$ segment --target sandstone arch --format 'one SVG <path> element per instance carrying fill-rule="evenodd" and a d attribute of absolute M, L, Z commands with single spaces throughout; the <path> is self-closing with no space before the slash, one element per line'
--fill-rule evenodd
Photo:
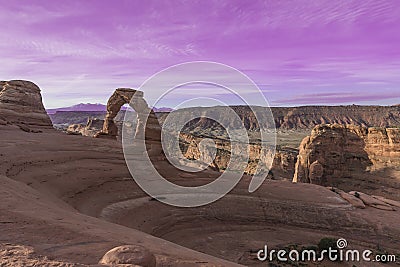
<path fill-rule="evenodd" d="M 137 125 L 135 135 L 135 139 L 155 140 L 159 141 L 161 137 L 161 128 L 157 118 L 152 109 L 151 110 L 143 97 L 143 92 L 129 88 L 117 88 L 107 102 L 107 112 L 101 134 L 116 137 L 118 134 L 118 129 L 114 121 L 114 119 L 124 104 L 128 104 L 137 112 Z M 149 115 L 146 121 L 147 114 Z"/>

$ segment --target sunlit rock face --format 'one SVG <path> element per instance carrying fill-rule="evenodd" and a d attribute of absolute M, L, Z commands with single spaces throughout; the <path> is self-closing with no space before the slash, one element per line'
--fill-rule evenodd
<path fill-rule="evenodd" d="M 69 134 L 73 134 L 91 137 L 94 137 L 98 132 L 102 130 L 104 124 L 104 120 L 102 120 L 95 118 L 88 118 L 86 125 L 82 124 L 73 124 L 69 125 L 66 131 Z"/>
<path fill-rule="evenodd" d="M 46 112 L 42 102 L 42 98 L 39 87 L 35 84 L 29 81 L 17 80 L 10 81 L 0 81 L 0 120 L 9 124 L 15 124 L 19 125 L 22 124 L 34 127 L 52 127 L 52 123 Z"/>
<path fill-rule="evenodd" d="M 400 166 L 400 128 L 369 128 L 351 125 L 342 125 L 334 124 L 332 125 L 319 125 L 312 130 L 311 135 L 304 138 L 300 145 L 298 159 L 297 159 L 293 181 L 298 182 L 312 183 L 324 185 L 330 185 L 334 182 L 335 178 L 343 177 L 354 171 L 362 172 L 369 170 L 375 170 L 387 167 L 395 167 Z"/>
<path fill-rule="evenodd" d="M 121 108 L 125 104 L 129 104 L 137 114 L 137 122 L 135 136 L 138 139 L 155 140 L 159 141 L 161 137 L 161 129 L 156 116 L 152 109 L 151 110 L 143 97 L 143 92 L 129 88 L 117 88 L 107 102 L 107 112 L 102 131 L 96 136 L 107 135 L 113 137 L 118 136 L 118 128 L 114 121 L 114 120 Z"/>
<path fill-rule="evenodd" d="M 400 166 L 400 128 L 378 128 L 369 128 L 368 133 L 366 137 L 366 145 L 365 149 L 369 155 L 370 158 L 373 163 L 373 168 L 378 169 L 386 167 L 396 166 Z"/>

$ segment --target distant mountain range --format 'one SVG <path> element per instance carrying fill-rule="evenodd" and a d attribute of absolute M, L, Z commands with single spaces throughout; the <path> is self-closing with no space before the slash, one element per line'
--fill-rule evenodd
<path fill-rule="evenodd" d="M 54 114 L 59 111 L 70 112 L 79 112 L 77 111 L 86 112 L 106 112 L 107 108 L 107 106 L 99 103 L 94 104 L 90 103 L 81 103 L 79 104 L 67 107 L 56 108 L 50 109 L 46 109 L 47 113 L 50 114 Z M 173 110 L 171 108 L 163 107 L 162 107 L 160 108 L 152 108 L 157 112 L 169 112 Z M 128 109 L 125 106 L 120 109 L 124 110 Z"/>

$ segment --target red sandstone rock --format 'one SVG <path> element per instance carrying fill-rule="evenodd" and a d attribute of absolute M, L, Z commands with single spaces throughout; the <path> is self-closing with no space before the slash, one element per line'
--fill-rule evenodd
<path fill-rule="evenodd" d="M 10 81 L 4 81 L 0 83 L 0 116 L 2 121 L 7 121 L 12 124 L 20 124 L 23 122 L 29 126 L 52 127 L 51 121 L 44 108 L 39 87 L 32 82 L 19 80 L 14 80 Z"/>
<path fill-rule="evenodd" d="M 147 267 L 156 267 L 156 259 L 154 255 L 144 247 L 137 245 L 126 245 L 124 246 L 120 246 L 112 249 L 105 254 L 99 263 L 102 264 L 106 264 L 115 266 L 121 264 L 127 264 L 136 266 Z"/>

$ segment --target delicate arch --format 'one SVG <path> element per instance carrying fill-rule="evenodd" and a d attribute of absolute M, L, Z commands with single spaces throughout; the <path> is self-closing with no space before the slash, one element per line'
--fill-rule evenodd
<path fill-rule="evenodd" d="M 157 118 L 153 110 L 148 111 L 150 109 L 147 103 L 143 97 L 143 92 L 136 90 L 128 88 L 117 88 L 109 99 L 107 103 L 107 113 L 104 122 L 102 133 L 107 135 L 114 136 L 118 136 L 118 129 L 114 121 L 114 119 L 117 115 L 121 108 L 124 104 L 128 104 L 136 111 L 137 115 L 137 126 L 135 134 L 135 138 L 143 139 L 145 138 L 151 140 L 160 140 L 161 136 L 161 129 Z M 149 115 L 146 121 L 147 114 Z"/>

